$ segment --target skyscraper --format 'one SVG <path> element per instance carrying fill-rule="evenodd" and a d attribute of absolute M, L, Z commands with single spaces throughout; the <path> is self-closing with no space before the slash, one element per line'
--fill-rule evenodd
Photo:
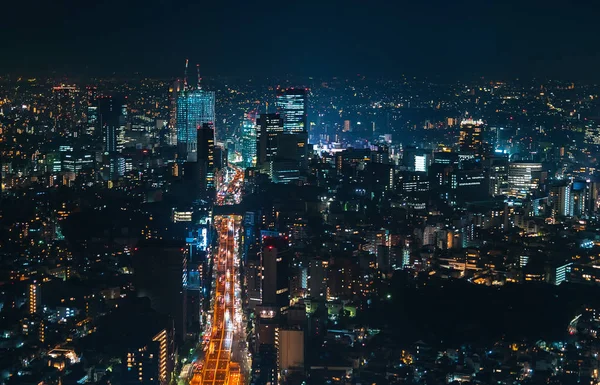
<path fill-rule="evenodd" d="M 282 313 L 288 309 L 290 297 L 289 288 L 289 255 L 291 251 L 283 238 L 275 237 L 271 238 L 267 238 L 264 243 L 262 257 L 262 279 L 262 305 L 276 306 L 277 310 Z"/>
<path fill-rule="evenodd" d="M 41 293 L 40 284 L 35 281 L 29 285 L 29 299 L 28 303 L 29 307 L 29 314 L 39 314 L 41 310 Z"/>
<path fill-rule="evenodd" d="M 169 102 L 170 106 L 169 123 L 169 132 L 168 143 L 173 146 L 177 145 L 177 111 L 178 95 L 181 90 L 181 84 L 179 80 L 176 80 L 169 89 Z"/>
<path fill-rule="evenodd" d="M 261 114 L 257 120 L 256 143 L 256 166 L 259 167 L 270 168 L 270 163 L 275 157 L 277 153 L 277 135 L 284 132 L 284 124 L 280 114 Z"/>
<path fill-rule="evenodd" d="M 307 113 L 307 90 L 302 88 L 289 88 L 285 89 L 277 89 L 276 102 L 277 110 L 282 117 L 283 121 L 283 128 L 286 133 L 295 133 L 306 132 L 308 128 Z"/>
<path fill-rule="evenodd" d="M 202 187 L 204 190 L 215 189 L 215 163 L 214 126 L 210 123 L 204 123 L 201 127 L 197 129 L 197 161 L 199 169 Z"/>
<path fill-rule="evenodd" d="M 184 90 L 178 95 L 176 109 L 178 158 L 182 161 L 196 161 L 197 157 L 197 128 L 202 127 L 204 123 L 214 124 L 215 118 L 215 92 L 201 89 Z"/>
<path fill-rule="evenodd" d="M 256 163 L 257 141 L 256 122 L 256 118 L 255 114 L 247 114 L 243 122 L 242 127 L 241 144 L 242 164 L 244 168 L 254 167 Z"/>
<path fill-rule="evenodd" d="M 96 87 L 87 87 L 87 113 L 86 111 L 87 126 L 86 133 L 89 135 L 94 135 L 97 131 L 98 115 L 97 91 Z"/>
<path fill-rule="evenodd" d="M 74 85 L 70 85 L 60 84 L 62 85 L 53 87 L 52 92 L 52 97 L 51 116 L 54 122 L 52 129 L 52 132 L 58 133 L 62 136 L 77 136 L 77 132 L 75 132 L 75 128 L 82 118 L 83 114 L 81 99 L 79 96 L 79 89 Z"/>
<path fill-rule="evenodd" d="M 574 204 L 572 190 L 572 185 L 571 181 L 566 181 L 561 183 L 551 186 L 550 192 L 550 196 L 552 204 L 552 213 L 553 217 L 573 217 L 573 212 Z"/>
<path fill-rule="evenodd" d="M 113 96 L 103 96 L 98 98 L 98 119 L 103 137 L 104 151 L 109 154 L 120 152 L 122 142 L 118 139 L 122 136 L 125 123 L 124 109 L 127 107 L 121 98 Z"/>
<path fill-rule="evenodd" d="M 108 95 L 110 96 L 103 96 L 98 98 L 98 121 L 103 140 L 105 159 L 105 168 L 108 172 L 105 176 L 110 180 L 116 180 L 124 171 L 122 167 L 119 171 L 119 160 L 118 155 L 122 150 L 124 146 L 124 135 L 127 107 L 123 98 L 116 96 Z"/>
<path fill-rule="evenodd" d="M 186 326 L 185 321 L 187 317 L 184 313 L 183 291 L 185 275 L 183 274 L 184 268 L 187 264 L 188 254 L 185 244 L 174 241 L 146 240 L 137 246 L 133 255 L 133 265 L 135 270 L 134 281 L 138 297 L 149 297 L 152 309 L 173 319 L 175 323 L 175 332 L 179 341 L 186 337 Z"/>
<path fill-rule="evenodd" d="M 480 120 L 466 119 L 461 122 L 461 125 L 459 139 L 459 147 L 460 151 L 465 152 L 473 153 L 477 155 L 481 155 L 482 138 L 483 122 Z"/>

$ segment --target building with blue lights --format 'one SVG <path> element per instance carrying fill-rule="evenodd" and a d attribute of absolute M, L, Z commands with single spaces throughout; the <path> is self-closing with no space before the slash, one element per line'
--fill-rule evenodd
<path fill-rule="evenodd" d="M 207 123 L 213 124 L 215 120 L 215 92 L 201 89 L 194 89 L 192 90 L 185 90 L 180 93 L 177 99 L 177 105 L 176 114 L 178 158 L 181 161 L 190 161 L 195 162 L 197 159 L 197 129 Z"/>
<path fill-rule="evenodd" d="M 241 142 L 241 146 L 242 166 L 245 168 L 254 167 L 256 163 L 257 149 L 257 139 L 256 124 L 255 120 L 246 119 L 243 123 L 242 128 Z"/>
<path fill-rule="evenodd" d="M 307 90 L 303 88 L 289 88 L 285 89 L 277 89 L 276 102 L 277 110 L 283 120 L 284 133 L 297 133 L 306 132 L 308 128 L 307 115 Z"/>

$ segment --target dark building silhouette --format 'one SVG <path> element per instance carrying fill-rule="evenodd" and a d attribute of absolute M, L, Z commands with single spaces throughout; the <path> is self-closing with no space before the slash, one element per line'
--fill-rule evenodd
<path fill-rule="evenodd" d="M 138 297 L 146 297 L 150 299 L 152 309 L 162 314 L 170 316 L 174 320 L 176 337 L 179 342 L 186 336 L 183 300 L 183 290 L 182 273 L 187 263 L 187 252 L 184 243 L 175 241 L 153 240 L 144 240 L 135 249 L 133 257 L 134 277 L 134 282 Z"/>
<path fill-rule="evenodd" d="M 257 161 L 256 166 L 259 168 L 269 167 L 270 162 L 274 159 L 277 154 L 277 135 L 284 131 L 282 117 L 278 114 L 261 114 L 257 120 L 257 139 L 256 153 Z"/>
<path fill-rule="evenodd" d="M 263 277 L 262 284 L 262 305 L 275 306 L 280 313 L 284 313 L 289 306 L 290 295 L 289 290 L 289 267 L 291 252 L 285 239 L 278 237 L 268 237 L 264 241 L 262 256 Z"/>
<path fill-rule="evenodd" d="M 215 188 L 215 138 L 214 125 L 211 123 L 204 123 L 197 131 L 197 163 L 201 186 L 204 191 L 210 190 Z"/>

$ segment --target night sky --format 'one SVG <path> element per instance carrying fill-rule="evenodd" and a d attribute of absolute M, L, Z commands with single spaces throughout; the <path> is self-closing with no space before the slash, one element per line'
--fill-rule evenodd
<path fill-rule="evenodd" d="M 67 74 L 105 75 L 113 72 L 124 74 L 136 71 L 152 76 L 179 76 L 186 56 L 193 63 L 199 62 L 204 75 L 270 76 L 291 74 L 305 76 L 342 76 L 359 73 L 373 76 L 396 77 L 402 74 L 465 78 L 484 76 L 493 78 L 547 76 L 569 79 L 600 80 L 600 37 L 596 25 L 600 10 L 598 2 L 542 0 L 470 1 L 427 0 L 419 1 L 339 1 L 335 0 L 224 1 L 198 2 L 174 0 L 26 1 L 5 1 L 0 7 L 0 72 L 27 74 L 51 71 Z"/>

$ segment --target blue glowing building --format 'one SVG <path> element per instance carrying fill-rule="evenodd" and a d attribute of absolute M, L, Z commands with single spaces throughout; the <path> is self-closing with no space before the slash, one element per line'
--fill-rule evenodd
<path fill-rule="evenodd" d="M 207 123 L 214 124 L 215 118 L 215 92 L 201 89 L 182 90 L 177 99 L 176 119 L 177 135 L 178 157 L 179 161 L 190 161 L 195 162 L 197 159 L 197 129 Z"/>
<path fill-rule="evenodd" d="M 256 154 L 257 150 L 256 135 L 256 120 L 254 117 L 245 119 L 242 126 L 241 145 L 242 166 L 245 168 L 254 167 L 256 163 Z"/>
<path fill-rule="evenodd" d="M 277 110 L 283 119 L 283 124 L 284 132 L 289 133 L 298 133 L 307 132 L 308 128 L 307 115 L 307 90 L 303 88 L 293 88 L 281 89 L 281 88 L 277 90 L 276 101 Z"/>

